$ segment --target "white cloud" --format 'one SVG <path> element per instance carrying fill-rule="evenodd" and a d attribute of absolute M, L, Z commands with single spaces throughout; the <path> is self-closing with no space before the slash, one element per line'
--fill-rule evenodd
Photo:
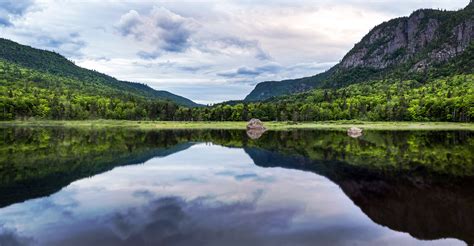
<path fill-rule="evenodd" d="M 22 1 L 14 0 L 2 0 L 0 3 L 0 26 L 13 26 L 13 25 L 12 21 L 17 18 L 23 16 L 34 5 L 34 1 L 32 0 L 20 0 Z"/>
<path fill-rule="evenodd" d="M 138 52 L 139 56 L 146 59 L 154 58 L 158 57 L 161 51 L 168 52 L 175 52 L 180 53 L 186 51 L 186 49 L 190 47 L 191 36 L 195 29 L 198 28 L 198 24 L 191 18 L 186 18 L 175 13 L 163 7 L 155 7 L 146 15 L 140 15 L 137 11 L 132 10 L 121 16 L 119 21 L 116 26 L 119 33 L 124 36 L 132 36 L 138 41 L 145 41 L 158 46 L 152 51 L 142 51 Z"/>
<path fill-rule="evenodd" d="M 0 9 L 0 36 L 33 46 L 57 51 L 83 66 L 100 71 L 121 79 L 146 83 L 157 89 L 166 89 L 200 102 L 215 102 L 232 99 L 242 99 L 257 82 L 310 76 L 325 70 L 334 64 L 375 25 L 395 17 L 407 15 L 419 8 L 458 9 L 467 4 L 468 0 L 402 1 L 349 0 L 337 1 L 281 0 L 269 1 L 148 1 L 59 1 L 37 0 L 34 7 L 21 4 L 32 1 L 8 1 L 14 3 L 21 3 L 18 7 L 1 4 Z M 8 21 L 9 25 L 1 24 L 1 20 Z"/>
<path fill-rule="evenodd" d="M 141 20 L 141 18 L 137 11 L 134 10 L 130 10 L 130 11 L 120 17 L 120 19 L 116 26 L 117 30 L 124 36 L 132 35 L 136 37 L 134 38 L 140 39 L 140 38 L 143 34 L 142 32 L 138 30 L 138 27 L 143 24 Z"/>

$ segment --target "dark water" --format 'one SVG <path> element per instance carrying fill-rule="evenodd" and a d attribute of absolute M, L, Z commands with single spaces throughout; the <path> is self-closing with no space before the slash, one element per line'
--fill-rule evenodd
<path fill-rule="evenodd" d="M 348 137 L 344 132 L 312 131 L 266 132 L 260 139 L 251 140 L 244 131 L 141 131 L 46 128 L 2 128 L 0 134 L 0 245 L 461 245 L 474 244 L 474 132 L 368 132 L 358 138 Z"/>

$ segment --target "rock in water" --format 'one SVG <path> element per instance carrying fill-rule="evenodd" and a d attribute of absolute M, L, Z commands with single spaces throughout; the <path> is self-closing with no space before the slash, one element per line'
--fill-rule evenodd
<path fill-rule="evenodd" d="M 266 130 L 266 129 L 261 121 L 258 119 L 252 118 L 248 123 L 246 129 L 247 127 L 247 135 L 252 139 L 257 139 L 261 137 Z"/>
<path fill-rule="evenodd" d="M 356 138 L 362 136 L 362 131 L 364 131 L 360 128 L 354 127 L 352 127 L 347 130 L 347 135 L 351 137 Z"/>
<path fill-rule="evenodd" d="M 262 122 L 258 119 L 253 118 L 253 119 L 250 120 L 247 125 L 247 130 L 264 130 L 262 131 L 266 130 L 266 129 L 263 124 L 263 122 Z"/>

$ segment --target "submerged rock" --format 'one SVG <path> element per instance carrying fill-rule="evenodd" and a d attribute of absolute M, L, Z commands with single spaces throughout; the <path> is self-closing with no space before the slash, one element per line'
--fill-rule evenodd
<path fill-rule="evenodd" d="M 261 130 L 265 131 L 266 129 L 263 124 L 263 122 L 258 119 L 253 118 L 248 122 L 247 126 L 247 130 Z"/>
<path fill-rule="evenodd" d="M 360 128 L 356 127 L 352 127 L 347 130 L 347 135 L 351 137 L 356 138 L 362 136 L 362 131 L 364 131 Z"/>

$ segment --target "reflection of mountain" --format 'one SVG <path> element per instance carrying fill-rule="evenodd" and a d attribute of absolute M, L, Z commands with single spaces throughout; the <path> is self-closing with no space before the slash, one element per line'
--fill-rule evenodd
<path fill-rule="evenodd" d="M 241 141 L 245 132 L 235 131 L 141 131 L 126 129 L 99 129 L 49 128 L 34 128 L 13 127 L 9 128 L 0 128 L 0 208 L 15 203 L 55 193 L 75 180 L 99 174 L 120 166 L 142 163 L 152 158 L 166 156 L 187 149 L 198 141 L 210 141 L 210 139 L 229 139 Z"/>
<path fill-rule="evenodd" d="M 0 207 L 38 197 L 50 195 L 76 180 L 110 170 L 117 166 L 142 163 L 156 156 L 165 156 L 187 149 L 196 142 L 212 142 L 223 146 L 242 147 L 259 167 L 280 167 L 310 171 L 326 177 L 339 185 L 348 197 L 375 222 L 395 230 L 406 232 L 420 239 L 458 238 L 470 243 L 474 243 L 474 193 L 470 191 L 474 184 L 472 157 L 473 153 L 468 147 L 473 145 L 474 135 L 470 132 L 368 132 L 361 138 L 353 139 L 340 132 L 320 131 L 298 131 L 266 132 L 259 140 L 248 140 L 245 131 L 216 130 L 200 131 L 148 131 L 116 130 L 32 129 L 0 129 Z"/>
<path fill-rule="evenodd" d="M 44 173 L 44 175 L 34 175 L 16 182 L 1 182 L 0 189 L 0 208 L 15 203 L 38 197 L 47 196 L 56 192 L 73 182 L 79 179 L 91 176 L 108 171 L 116 167 L 121 166 L 143 163 L 154 157 L 163 157 L 186 149 L 195 144 L 189 142 L 179 143 L 169 146 L 161 142 L 156 142 L 153 147 L 148 144 L 141 145 L 131 144 L 125 144 L 126 151 L 122 151 L 118 146 L 104 151 L 100 151 L 100 155 L 87 156 L 87 154 L 74 156 L 69 156 L 65 158 L 58 157 L 54 159 L 48 158 L 36 160 L 37 170 L 34 170 L 35 173 Z M 59 168 L 55 171 L 48 172 L 47 168 L 54 169 L 56 166 L 65 166 L 65 169 Z M 0 170 L 3 177 L 9 175 L 2 174 L 8 171 Z M 48 162 L 56 162 L 54 166 L 48 164 Z M 101 143 L 97 143 L 92 146 L 98 146 Z M 51 152 L 50 156 L 55 154 Z M 35 160 L 33 156 L 31 159 Z M 31 173 L 31 171 L 26 172 Z"/>
<path fill-rule="evenodd" d="M 425 177 L 421 175 L 413 176 L 407 173 L 390 173 L 378 172 L 360 168 L 337 161 L 311 160 L 303 157 L 283 155 L 277 152 L 256 148 L 244 148 L 248 155 L 252 158 L 256 165 L 264 167 L 280 167 L 311 171 L 328 178 L 340 186 L 347 196 L 368 216 L 375 222 L 381 225 L 386 226 L 394 230 L 406 232 L 419 239 L 430 240 L 445 238 L 458 238 L 470 244 L 474 243 L 474 194 L 472 190 L 474 183 L 474 178 L 460 178 L 454 179 L 447 177 Z"/>

